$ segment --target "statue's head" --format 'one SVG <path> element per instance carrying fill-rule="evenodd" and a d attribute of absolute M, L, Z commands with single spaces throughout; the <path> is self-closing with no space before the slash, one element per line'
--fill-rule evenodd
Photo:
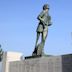
<path fill-rule="evenodd" d="M 43 6 L 43 10 L 48 9 L 49 9 L 49 5 L 48 4 L 44 4 Z"/>

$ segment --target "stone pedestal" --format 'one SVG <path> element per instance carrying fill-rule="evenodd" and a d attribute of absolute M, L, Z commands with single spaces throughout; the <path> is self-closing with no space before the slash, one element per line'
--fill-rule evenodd
<path fill-rule="evenodd" d="M 39 58 L 29 59 L 25 60 L 25 66 L 26 64 L 25 69 L 26 71 L 24 72 L 62 72 L 62 67 L 61 63 L 62 61 L 61 57 L 41 57 Z"/>
<path fill-rule="evenodd" d="M 8 53 L 6 54 L 5 55 L 3 61 L 3 69 L 2 67 L 3 71 L 1 72 L 72 72 L 72 54 L 63 55 L 59 56 L 52 56 L 48 55 L 42 56 L 29 56 L 24 58 L 26 59 L 20 59 L 21 55 L 19 54 L 12 53 Z"/>
<path fill-rule="evenodd" d="M 43 56 L 41 57 L 32 58 L 30 57 L 26 57 L 26 59 L 22 61 L 17 61 L 19 62 L 15 61 L 17 62 L 11 62 L 10 64 L 10 68 L 9 72 L 62 72 L 62 63 L 61 65 L 62 61 L 61 56 L 57 56 L 53 57 L 54 56 L 47 57 Z"/>

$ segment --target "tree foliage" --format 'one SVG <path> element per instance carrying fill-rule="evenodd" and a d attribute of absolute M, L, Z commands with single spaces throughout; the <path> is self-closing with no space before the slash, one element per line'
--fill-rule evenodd
<path fill-rule="evenodd" d="M 0 61 L 2 61 L 3 55 L 3 51 L 1 47 L 1 44 L 0 47 Z"/>

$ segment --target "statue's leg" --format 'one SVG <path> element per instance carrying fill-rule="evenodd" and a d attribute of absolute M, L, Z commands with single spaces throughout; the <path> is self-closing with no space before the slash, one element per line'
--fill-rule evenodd
<path fill-rule="evenodd" d="M 42 36 L 42 42 L 46 42 L 45 41 L 47 37 L 48 31 L 43 31 Z"/>
<path fill-rule="evenodd" d="M 37 44 L 39 39 L 40 33 L 41 32 L 37 32 L 37 36 L 36 41 L 35 48 L 32 54 L 32 56 L 36 56 L 37 54 L 38 49 L 38 45 Z"/>
<path fill-rule="evenodd" d="M 42 47 L 42 54 L 44 54 L 44 50 L 43 49 L 44 49 L 45 41 L 47 37 L 48 31 L 43 31 L 42 34 L 42 42 L 41 40 Z"/>
<path fill-rule="evenodd" d="M 35 47 L 36 47 L 40 36 L 40 32 L 37 32 L 37 35 Z"/>

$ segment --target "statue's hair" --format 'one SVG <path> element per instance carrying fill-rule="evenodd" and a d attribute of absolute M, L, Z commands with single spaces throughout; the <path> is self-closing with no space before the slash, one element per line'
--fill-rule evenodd
<path fill-rule="evenodd" d="M 44 4 L 43 6 L 43 10 L 48 9 L 49 9 L 49 5 L 48 4 Z"/>

